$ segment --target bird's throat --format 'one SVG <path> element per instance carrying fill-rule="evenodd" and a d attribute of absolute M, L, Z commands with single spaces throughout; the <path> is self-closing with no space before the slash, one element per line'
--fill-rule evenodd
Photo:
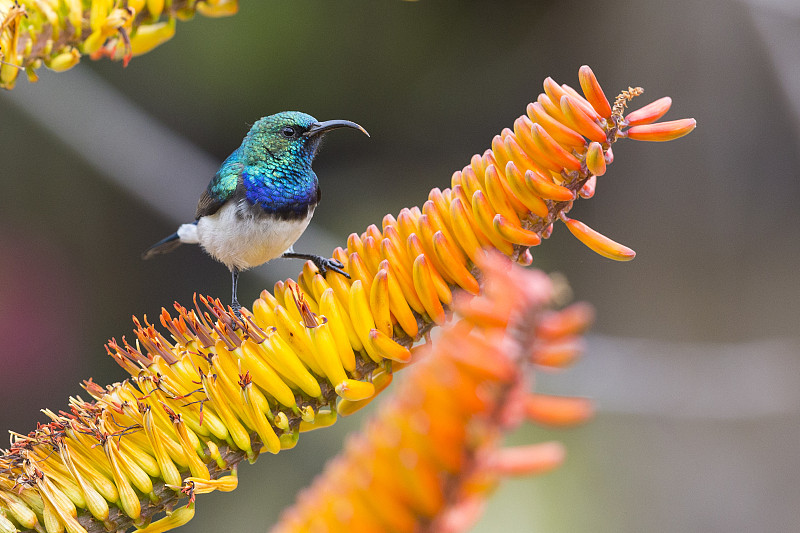
<path fill-rule="evenodd" d="M 243 178 L 245 199 L 252 207 L 264 213 L 284 220 L 303 219 L 315 208 L 320 199 L 320 191 L 316 176 L 310 169 L 299 172 L 288 171 L 274 171 L 251 173 L 244 173 Z"/>

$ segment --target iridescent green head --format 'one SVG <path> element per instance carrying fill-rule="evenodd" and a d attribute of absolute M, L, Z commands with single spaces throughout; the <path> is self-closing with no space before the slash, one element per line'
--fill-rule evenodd
<path fill-rule="evenodd" d="M 323 134 L 333 129 L 346 127 L 359 130 L 369 136 L 366 130 L 356 123 L 345 120 L 318 121 L 313 117 L 305 113 L 293 111 L 286 111 L 261 118 L 252 126 L 242 145 L 245 164 L 261 161 L 271 161 L 280 166 L 286 165 L 291 166 L 309 167 L 315 155 Z"/>

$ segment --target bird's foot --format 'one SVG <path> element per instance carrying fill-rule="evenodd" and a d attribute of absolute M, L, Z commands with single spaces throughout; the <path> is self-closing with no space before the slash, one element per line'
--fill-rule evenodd
<path fill-rule="evenodd" d="M 234 300 L 231 304 L 231 309 L 233 310 L 233 314 L 240 320 L 244 319 L 243 318 L 241 314 L 241 310 L 242 306 L 237 300 Z"/>
<path fill-rule="evenodd" d="M 340 274 L 349 279 L 350 275 L 343 270 L 343 264 L 338 260 L 331 258 L 326 258 L 319 256 L 315 256 L 311 260 L 319 270 L 321 275 L 324 277 L 327 271 L 332 271 Z"/>
<path fill-rule="evenodd" d="M 292 258 L 310 260 L 318 269 L 321 275 L 325 275 L 328 271 L 332 271 L 342 275 L 349 279 L 350 275 L 343 270 L 343 264 L 338 260 L 324 257 L 312 254 L 305 254 L 293 252 L 287 252 L 283 254 L 283 258 Z"/>

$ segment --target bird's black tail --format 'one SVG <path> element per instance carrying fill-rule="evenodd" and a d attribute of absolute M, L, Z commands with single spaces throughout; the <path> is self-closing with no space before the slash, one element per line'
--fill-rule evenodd
<path fill-rule="evenodd" d="M 149 259 L 156 255 L 168 253 L 174 250 L 182 244 L 177 232 L 156 243 L 143 252 L 141 257 L 145 260 Z"/>

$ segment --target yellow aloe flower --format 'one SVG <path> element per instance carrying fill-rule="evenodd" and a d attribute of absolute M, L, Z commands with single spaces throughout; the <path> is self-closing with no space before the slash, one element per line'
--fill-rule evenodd
<path fill-rule="evenodd" d="M 83 55 L 88 55 L 93 59 L 108 57 L 128 63 L 132 57 L 146 53 L 170 39 L 175 33 L 177 19 L 187 20 L 196 12 L 213 17 L 234 15 L 238 9 L 238 0 L 173 0 L 169 2 L 157 0 L 0 0 L 0 88 L 13 89 L 20 71 L 24 71 L 32 83 L 38 80 L 35 70 L 43 64 L 55 71 L 63 71 L 75 66 Z"/>

